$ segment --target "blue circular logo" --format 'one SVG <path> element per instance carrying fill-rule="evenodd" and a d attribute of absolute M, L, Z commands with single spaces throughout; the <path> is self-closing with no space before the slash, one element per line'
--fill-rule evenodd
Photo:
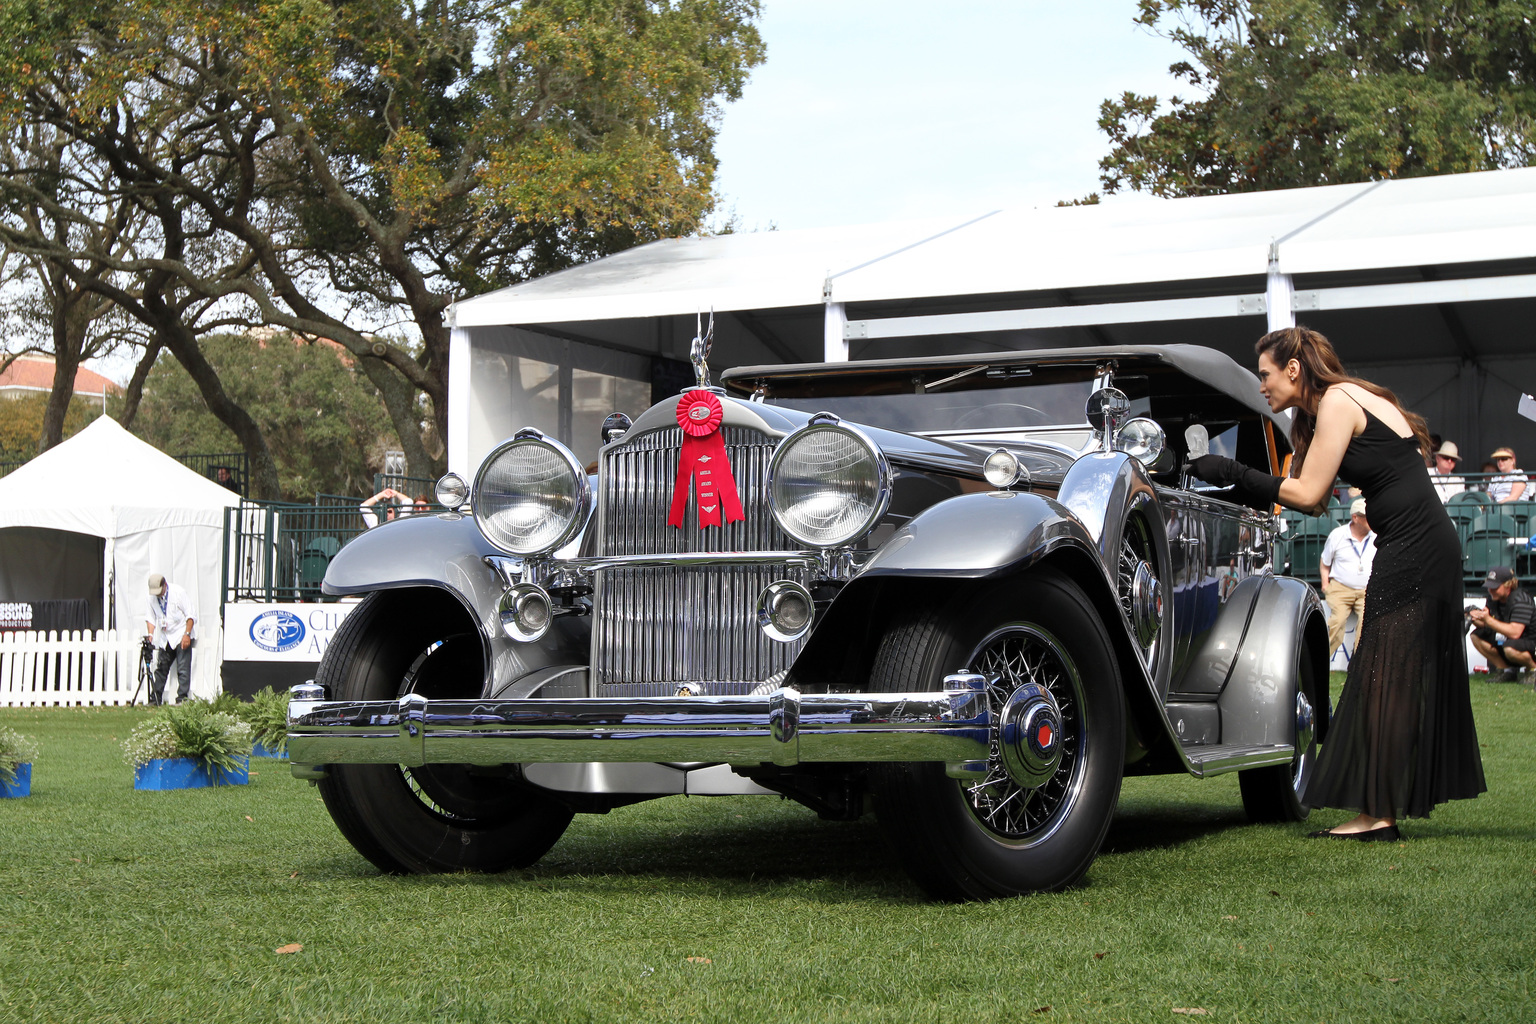
<path fill-rule="evenodd" d="M 252 622 L 249 632 L 251 640 L 258 648 L 270 652 L 286 652 L 296 647 L 303 641 L 306 631 L 302 619 L 286 610 L 271 610 L 258 615 Z"/>

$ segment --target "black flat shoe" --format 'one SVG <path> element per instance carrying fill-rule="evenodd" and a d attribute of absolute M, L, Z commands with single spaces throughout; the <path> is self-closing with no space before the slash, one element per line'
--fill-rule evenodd
<path fill-rule="evenodd" d="M 1324 838 L 1365 842 L 1394 842 L 1402 839 L 1396 824 L 1377 827 L 1373 829 L 1350 833 L 1342 833 L 1325 830 L 1315 831 L 1308 834 L 1308 838 Z"/>

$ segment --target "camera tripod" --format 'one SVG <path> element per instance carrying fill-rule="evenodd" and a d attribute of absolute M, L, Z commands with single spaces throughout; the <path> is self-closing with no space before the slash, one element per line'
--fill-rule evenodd
<path fill-rule="evenodd" d="M 130 706 L 136 704 L 141 690 L 147 682 L 151 682 L 149 691 L 146 695 L 146 703 L 152 706 L 161 702 L 155 698 L 152 684 L 155 647 L 151 638 L 145 637 L 141 642 L 141 651 L 138 661 L 137 684 L 133 695 L 130 701 Z"/>

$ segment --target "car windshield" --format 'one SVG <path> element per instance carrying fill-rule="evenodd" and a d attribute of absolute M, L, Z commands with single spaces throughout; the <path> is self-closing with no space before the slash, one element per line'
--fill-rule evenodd
<path fill-rule="evenodd" d="M 1092 389 L 1091 380 L 969 390 L 848 396 L 769 397 L 769 404 L 807 412 L 828 411 L 853 422 L 907 432 L 983 430 L 1083 424 L 1085 402 Z"/>

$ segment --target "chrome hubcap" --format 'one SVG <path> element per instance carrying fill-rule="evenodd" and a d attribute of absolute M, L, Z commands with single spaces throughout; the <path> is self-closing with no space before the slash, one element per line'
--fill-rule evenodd
<path fill-rule="evenodd" d="M 1005 703 L 999 718 L 998 729 L 999 733 L 998 750 L 1001 762 L 1011 778 L 1021 786 L 1028 789 L 1036 788 L 1048 780 L 1060 766 L 1063 746 L 1061 739 L 1061 712 L 1049 691 L 1039 684 L 1031 682 L 1017 688 Z"/>
<path fill-rule="evenodd" d="M 984 639 L 972 654 L 969 666 L 988 680 L 986 695 L 995 722 L 986 774 L 980 781 L 959 784 L 972 815 L 999 840 L 1029 845 L 1052 834 L 1075 804 L 1080 786 L 1084 736 L 1082 726 L 1082 685 L 1074 663 L 1057 639 L 1033 624 L 1017 624 L 1004 627 Z"/>
<path fill-rule="evenodd" d="M 1298 797 L 1303 796 L 1310 772 L 1315 734 L 1315 711 L 1310 701 L 1304 692 L 1298 691 L 1296 701 L 1296 751 L 1293 763 L 1293 787 Z"/>

